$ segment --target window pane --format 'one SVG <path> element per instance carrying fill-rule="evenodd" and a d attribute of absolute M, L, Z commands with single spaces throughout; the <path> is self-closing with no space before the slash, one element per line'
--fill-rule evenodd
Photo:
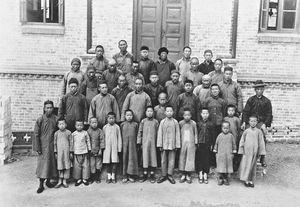
<path fill-rule="evenodd" d="M 58 23 L 58 17 L 59 11 L 58 13 L 59 9 L 58 0 L 46 0 L 46 22 L 49 23 Z"/>
<path fill-rule="evenodd" d="M 296 10 L 296 8 L 297 0 L 284 0 L 284 10 Z"/>
<path fill-rule="evenodd" d="M 267 23 L 268 29 L 272 30 L 276 30 L 277 28 L 277 22 L 278 6 L 278 0 L 272 0 L 272 1 L 270 0 L 269 4 L 268 17 L 268 25 Z"/>
<path fill-rule="evenodd" d="M 267 8 L 267 0 L 263 0 L 263 3 L 262 8 L 265 9 Z"/>
<path fill-rule="evenodd" d="M 42 0 L 27 0 L 27 21 L 30 22 L 43 22 L 43 7 Z"/>
<path fill-rule="evenodd" d="M 261 21 L 261 26 L 262 28 L 266 28 L 266 20 L 267 12 L 266 11 L 262 11 L 262 15 L 261 19 L 262 23 Z"/>
<path fill-rule="evenodd" d="M 283 12 L 283 26 L 281 27 L 285 28 L 292 29 L 295 27 L 295 14 L 297 13 L 293 12 Z"/>

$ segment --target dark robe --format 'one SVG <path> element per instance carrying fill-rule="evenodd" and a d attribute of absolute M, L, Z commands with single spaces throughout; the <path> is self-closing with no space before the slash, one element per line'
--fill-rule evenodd
<path fill-rule="evenodd" d="M 94 96 L 95 96 L 99 93 L 98 90 L 98 82 L 96 77 L 92 78 L 94 79 L 85 79 L 82 84 L 81 87 L 80 92 L 86 97 L 88 104 L 88 109 L 90 104 L 90 103 Z"/>
<path fill-rule="evenodd" d="M 151 99 L 151 103 L 153 107 L 154 107 L 159 104 L 158 99 L 159 94 L 162 92 L 164 92 L 164 87 L 163 87 L 160 85 L 159 84 L 155 86 L 150 83 L 144 86 L 144 91 L 149 95 Z"/>
<path fill-rule="evenodd" d="M 205 74 L 209 74 L 211 72 L 215 70 L 214 64 L 215 63 L 211 61 L 208 63 L 205 61 L 199 65 L 199 71 L 203 73 L 205 76 Z"/>
<path fill-rule="evenodd" d="M 111 92 L 117 85 L 119 76 L 123 73 L 119 70 L 115 70 L 117 71 L 111 72 L 109 69 L 103 72 L 103 77 L 101 78 L 107 82 L 108 90 L 108 92 Z"/>
<path fill-rule="evenodd" d="M 171 71 L 176 69 L 175 64 L 172 62 L 168 60 L 167 60 L 164 62 L 163 62 L 159 60 L 155 62 L 155 69 L 158 73 L 159 79 L 159 83 L 163 86 L 165 86 L 165 83 L 169 80 L 171 80 Z"/>
<path fill-rule="evenodd" d="M 119 111 L 121 112 L 122 110 L 123 104 L 125 100 L 127 95 L 133 90 L 129 88 L 128 85 L 126 85 L 122 88 L 121 88 L 118 86 L 113 89 L 111 93 L 116 99 L 117 102 L 119 107 Z"/>
<path fill-rule="evenodd" d="M 171 80 L 166 82 L 165 87 L 168 97 L 168 104 L 169 104 L 173 107 L 177 106 L 176 105 L 177 99 L 180 94 L 184 92 L 184 86 L 182 82 L 179 82 L 175 84 Z"/>
<path fill-rule="evenodd" d="M 175 111 L 176 117 L 178 120 L 182 120 L 183 118 L 184 109 L 187 108 L 188 108 L 191 110 L 192 118 L 194 121 L 197 121 L 198 117 L 197 119 L 199 109 L 198 109 L 200 105 L 199 100 L 196 95 L 195 96 L 192 92 L 190 93 L 185 92 L 185 93 L 180 94 L 177 100 Z"/>
<path fill-rule="evenodd" d="M 150 76 L 150 72 L 155 69 L 154 61 L 148 58 L 141 58 L 141 60 L 139 62 L 139 71 L 143 76 L 145 81 L 145 85 L 146 84 L 150 83 L 150 79 L 149 81 Z"/>

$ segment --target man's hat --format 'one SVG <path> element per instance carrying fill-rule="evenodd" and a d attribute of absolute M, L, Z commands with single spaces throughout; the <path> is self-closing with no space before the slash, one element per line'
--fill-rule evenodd
<path fill-rule="evenodd" d="M 158 54 L 159 56 L 162 52 L 166 52 L 168 55 L 169 52 L 167 48 L 165 47 L 161 47 L 160 49 L 159 47 Z"/>
<path fill-rule="evenodd" d="M 256 80 L 254 84 L 254 88 L 260 87 L 264 87 L 268 85 L 266 84 L 261 80 Z"/>

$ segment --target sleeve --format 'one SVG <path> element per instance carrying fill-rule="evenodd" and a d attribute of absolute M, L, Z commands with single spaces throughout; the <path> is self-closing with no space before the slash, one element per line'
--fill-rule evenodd
<path fill-rule="evenodd" d="M 236 117 L 236 121 L 237 131 L 237 135 L 236 140 L 238 140 L 239 135 L 240 137 L 241 127 L 241 120 L 240 119 Z"/>
<path fill-rule="evenodd" d="M 218 151 L 218 147 L 220 136 L 218 136 L 215 143 L 213 151 L 217 153 Z"/>
<path fill-rule="evenodd" d="M 91 102 L 90 105 L 88 117 L 88 119 L 89 121 L 91 117 L 96 117 L 96 102 L 94 98 L 96 97 L 94 97 Z"/>
<path fill-rule="evenodd" d="M 39 118 L 36 122 L 34 128 L 34 137 L 35 139 L 33 143 L 34 143 L 33 146 L 33 151 L 40 152 L 42 151 L 41 142 L 41 132 L 42 118 Z"/>
<path fill-rule="evenodd" d="M 170 68 L 170 73 L 172 70 L 176 70 L 176 67 L 174 63 L 172 62 L 171 61 Z"/>
<path fill-rule="evenodd" d="M 157 141 L 157 147 L 163 147 L 163 131 L 162 127 L 164 123 L 164 121 L 163 119 L 160 123 L 159 128 L 158 126 Z"/>
<path fill-rule="evenodd" d="M 177 71 L 179 71 L 180 60 L 178 60 L 177 62 L 176 60 L 175 66 Z"/>
<path fill-rule="evenodd" d="M 176 132 L 175 137 L 175 143 L 176 141 L 175 146 L 177 148 L 181 148 L 181 138 L 180 134 L 181 136 L 180 132 L 180 128 L 178 123 L 176 120 L 175 125 L 175 134 Z"/>
<path fill-rule="evenodd" d="M 89 113 L 88 102 L 86 98 L 84 97 L 83 96 L 83 101 L 84 111 L 83 109 L 84 114 L 83 112 L 84 120 L 86 122 L 88 122 Z"/>
<path fill-rule="evenodd" d="M 174 114 L 177 119 L 179 111 L 180 109 L 181 101 L 181 97 L 180 94 L 176 100 L 176 103 L 174 105 Z M 171 104 L 173 104 L 172 102 Z"/>
<path fill-rule="evenodd" d="M 137 144 L 142 144 L 143 134 L 144 120 L 142 120 L 139 126 L 137 138 Z"/>
<path fill-rule="evenodd" d="M 243 110 L 242 117 L 242 123 L 248 123 L 251 111 L 252 100 L 251 96 L 247 101 L 245 106 Z"/>
<path fill-rule="evenodd" d="M 70 149 L 74 149 L 70 147 L 73 145 L 73 141 L 71 131 L 68 135 L 69 148 L 70 152 L 72 152 L 74 151 Z"/>
<path fill-rule="evenodd" d="M 122 138 L 120 130 L 120 129 L 117 125 L 117 134 L 118 138 L 117 136 L 118 148 L 118 152 L 121 152 L 122 150 Z"/>
<path fill-rule="evenodd" d="M 237 102 L 237 109 L 240 114 L 243 110 L 243 97 L 241 87 L 237 84 L 236 88 Z"/>
<path fill-rule="evenodd" d="M 216 134 L 215 124 L 211 124 L 210 128 L 209 129 L 209 137 L 210 135 L 209 139 L 209 143 L 210 145 L 214 145 L 215 141 L 214 138 L 215 140 Z"/>
<path fill-rule="evenodd" d="M 131 96 L 131 93 L 129 93 L 126 97 L 122 107 L 121 116 L 121 121 L 124 121 L 125 119 L 125 111 L 129 108 Z"/>
<path fill-rule="evenodd" d="M 194 123 L 194 128 L 193 126 L 194 130 L 195 142 L 195 144 L 198 144 L 198 131 L 196 123 Z"/>
<path fill-rule="evenodd" d="M 247 134 L 247 131 L 244 131 L 240 140 L 238 152 L 238 154 L 244 154 L 245 153 L 244 150 L 245 139 Z"/>
<path fill-rule="evenodd" d="M 259 146 L 258 150 L 258 154 L 261 155 L 266 155 L 265 143 L 264 141 L 263 134 L 261 130 L 259 130 L 258 137 L 258 146 Z"/>
<path fill-rule="evenodd" d="M 232 139 L 232 145 L 233 153 L 236 153 L 237 152 L 237 148 L 235 139 L 233 135 L 231 135 Z"/>
<path fill-rule="evenodd" d="M 61 96 L 65 95 L 66 93 L 67 81 L 67 77 L 68 75 L 67 74 L 69 73 L 65 74 L 61 85 Z"/>
<path fill-rule="evenodd" d="M 88 151 L 91 151 L 91 142 L 90 137 L 86 131 L 85 138 L 86 142 Z"/>
<path fill-rule="evenodd" d="M 112 106 L 113 110 L 116 115 L 116 121 L 117 123 L 120 122 L 120 113 L 118 104 L 115 98 L 116 97 L 111 97 L 112 99 Z"/>
<path fill-rule="evenodd" d="M 266 127 L 270 127 L 272 122 L 273 117 L 272 112 L 272 106 L 271 101 L 268 100 L 267 104 L 266 105 L 266 113 L 265 111 L 266 115 L 265 122 Z"/>
<path fill-rule="evenodd" d="M 66 113 L 66 96 L 63 96 L 60 102 L 59 108 L 58 111 L 58 117 L 60 118 L 64 118 Z"/>
<path fill-rule="evenodd" d="M 100 149 L 105 149 L 105 140 L 103 131 L 100 129 Z"/>
<path fill-rule="evenodd" d="M 70 143 L 70 152 L 74 152 L 74 134 L 73 133 L 69 136 L 71 136 Z"/>
<path fill-rule="evenodd" d="M 198 98 L 199 93 L 198 92 L 198 88 L 200 87 L 196 86 L 193 91 L 193 94 L 197 96 Z"/>
<path fill-rule="evenodd" d="M 86 96 L 86 92 L 87 86 L 86 81 L 83 81 L 80 87 L 80 93 L 85 96 Z"/>
<path fill-rule="evenodd" d="M 152 105 L 150 96 L 147 94 L 146 97 L 146 106 L 151 106 Z"/>
<path fill-rule="evenodd" d="M 57 132 L 55 132 L 54 137 L 54 152 L 57 152 Z"/>

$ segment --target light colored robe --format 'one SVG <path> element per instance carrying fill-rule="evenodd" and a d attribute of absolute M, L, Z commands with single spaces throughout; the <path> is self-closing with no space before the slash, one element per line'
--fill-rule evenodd
<path fill-rule="evenodd" d="M 105 139 L 105 149 L 103 153 L 103 163 L 117 163 L 119 162 L 119 158 L 118 153 L 122 151 L 122 138 L 120 129 L 118 125 L 117 124 L 109 125 L 111 124 L 107 124 L 103 127 L 103 131 Z"/>

